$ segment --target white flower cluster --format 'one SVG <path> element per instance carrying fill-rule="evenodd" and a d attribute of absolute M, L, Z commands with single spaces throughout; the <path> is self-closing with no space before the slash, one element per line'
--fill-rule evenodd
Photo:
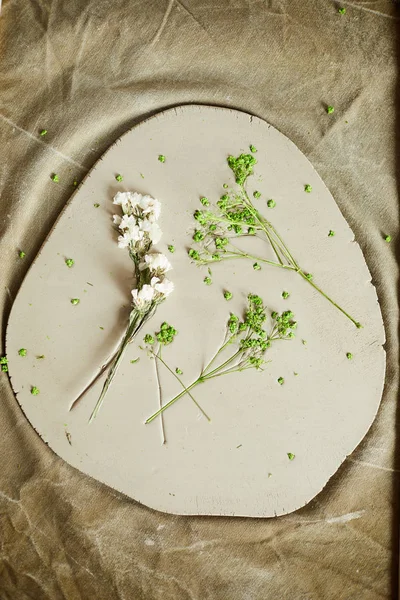
<path fill-rule="evenodd" d="M 174 284 L 164 276 L 166 272 L 173 268 L 164 254 L 158 253 L 153 253 L 144 255 L 144 260 L 139 267 L 141 271 L 148 269 L 150 276 L 150 284 L 145 284 L 139 289 L 132 290 L 133 304 L 139 310 L 144 310 L 153 302 L 158 303 L 168 296 L 174 289 Z"/>
<path fill-rule="evenodd" d="M 143 274 L 144 280 L 149 282 L 142 285 L 132 291 L 133 304 L 136 309 L 143 311 L 149 309 L 152 303 L 158 304 L 172 292 L 175 284 L 165 277 L 165 273 L 171 270 L 172 266 L 166 256 L 161 253 L 149 253 L 152 244 L 158 243 L 163 233 L 157 223 L 161 210 L 161 205 L 159 201 L 147 195 L 144 196 L 136 192 L 118 192 L 114 198 L 113 203 L 122 207 L 123 216 L 114 215 L 113 220 L 122 234 L 118 238 L 118 247 L 127 248 L 139 259 L 139 269 Z"/>
<path fill-rule="evenodd" d="M 149 246 L 153 243 L 155 244 L 159 242 L 162 235 L 162 231 L 156 222 L 160 215 L 161 209 L 161 205 L 159 201 L 147 195 L 142 195 L 136 192 L 119 192 L 115 195 L 113 203 L 121 207 L 124 216 L 114 215 L 113 218 L 114 224 L 118 226 L 121 234 L 118 238 L 118 246 L 121 248 L 132 248 L 136 246 Z"/>

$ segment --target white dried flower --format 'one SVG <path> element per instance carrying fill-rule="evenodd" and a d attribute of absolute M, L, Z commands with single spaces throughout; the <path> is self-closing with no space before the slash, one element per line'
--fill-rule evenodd
<path fill-rule="evenodd" d="M 122 218 L 120 224 L 119 223 L 119 228 L 123 231 L 127 230 L 130 231 L 136 227 L 137 227 L 136 222 L 136 218 L 133 216 L 128 216 L 126 213 Z"/>
<path fill-rule="evenodd" d="M 150 304 L 154 297 L 155 293 L 155 289 L 151 285 L 145 284 L 140 290 L 136 289 L 132 290 L 131 295 L 132 293 L 133 303 L 137 309 L 142 310 Z"/>
<path fill-rule="evenodd" d="M 151 254 L 146 254 L 144 257 L 144 261 L 140 265 L 140 270 L 149 269 L 151 273 L 155 273 L 158 275 L 165 273 L 172 269 L 172 265 L 164 254 L 160 253 L 153 253 Z"/>
<path fill-rule="evenodd" d="M 174 286 L 173 282 L 166 278 L 165 277 L 162 281 L 157 277 L 153 277 L 151 280 L 151 285 L 157 293 L 163 297 L 164 298 L 168 296 L 174 290 Z"/>
<path fill-rule="evenodd" d="M 139 222 L 139 226 L 142 231 L 147 233 L 152 243 L 157 244 L 160 240 L 162 236 L 162 232 L 158 224 L 151 222 L 147 219 L 143 219 L 143 220 Z"/>
<path fill-rule="evenodd" d="M 143 210 L 143 214 L 152 222 L 158 220 L 161 210 L 161 203 L 157 199 L 150 197 L 152 196 L 144 195 L 139 202 L 139 207 Z"/>
<path fill-rule="evenodd" d="M 124 234 L 118 237 L 118 248 L 127 248 L 131 242 L 135 243 L 141 241 L 144 236 L 144 232 L 136 225 L 124 232 Z"/>
<path fill-rule="evenodd" d="M 122 220 L 122 218 L 118 215 L 113 215 L 113 223 L 118 226 L 119 226 Z"/>

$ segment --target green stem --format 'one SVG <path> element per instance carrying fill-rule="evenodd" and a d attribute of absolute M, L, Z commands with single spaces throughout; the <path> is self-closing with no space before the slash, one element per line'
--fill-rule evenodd
<path fill-rule="evenodd" d="M 184 392 L 188 394 L 198 408 L 209 422 L 211 421 L 210 417 L 207 414 L 192 395 L 189 390 L 178 376 L 159 355 L 155 355 L 155 358 L 158 358 L 171 374 L 177 379 L 184 389 Z"/>
<path fill-rule="evenodd" d="M 129 325 L 115 358 L 110 367 L 108 375 L 96 404 L 89 418 L 89 423 L 91 423 L 97 415 L 103 403 L 108 390 L 123 358 L 128 345 L 147 320 L 154 314 L 154 307 L 151 307 L 149 311 L 144 315 L 135 310 L 134 309 L 131 313 Z"/>
<path fill-rule="evenodd" d="M 181 393 L 176 396 L 171 400 L 145 421 L 145 425 L 151 422 L 158 416 L 182 397 L 192 389 L 196 385 L 202 381 L 200 378 L 194 382 L 189 386 L 184 389 Z"/>
<path fill-rule="evenodd" d="M 357 321 L 339 305 L 311 280 L 307 278 L 303 271 L 299 270 L 298 272 L 305 281 L 306 281 L 317 291 L 349 319 L 357 328 L 361 328 L 363 326 Z"/>

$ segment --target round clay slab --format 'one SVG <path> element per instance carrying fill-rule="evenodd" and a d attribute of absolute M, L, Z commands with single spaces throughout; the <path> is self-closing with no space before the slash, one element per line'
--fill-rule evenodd
<path fill-rule="evenodd" d="M 361 251 L 329 191 L 306 158 L 293 143 L 266 122 L 241 112 L 206 106 L 184 106 L 161 113 L 130 130 L 109 149 L 74 194 L 31 267 L 13 306 L 7 333 L 7 351 L 11 381 L 21 407 L 34 428 L 58 455 L 81 471 L 155 509 L 172 513 L 266 517 L 292 512 L 313 499 L 366 434 L 376 414 L 381 398 L 385 372 L 384 331 L 376 293 Z M 259 210 L 271 220 L 305 272 L 312 272 L 315 282 L 365 326 L 359 330 L 296 273 L 265 265 L 257 272 L 248 260 L 228 261 L 213 265 L 211 287 L 202 282 L 208 271 L 191 263 L 187 253 L 193 231 L 193 214 L 202 195 L 215 202 L 225 191 L 224 184 L 236 189 L 226 156 L 249 152 L 250 143 L 257 147 L 255 173 L 248 181 L 248 191 L 260 190 Z M 174 343 L 164 349 L 163 357 L 173 369 L 180 367 L 186 385 L 191 383 L 222 342 L 230 311 L 242 314 L 248 292 L 258 293 L 272 311 L 292 310 L 299 324 L 295 340 L 276 343 L 268 352 L 269 362 L 263 372 L 252 370 L 217 378 L 194 389 L 194 396 L 211 418 L 210 424 L 187 395 L 164 413 L 166 444 L 162 438 L 160 418 L 145 426 L 144 421 L 160 406 L 154 361 L 140 348 L 144 334 L 156 332 L 165 320 L 179 330 Z M 132 264 L 126 252 L 117 247 L 111 216 L 118 211 L 111 201 L 117 190 L 133 190 L 152 195 L 162 202 L 161 226 L 164 234 L 157 248 L 167 253 L 174 268 L 169 275 L 177 287 L 128 351 L 98 417 L 89 426 L 88 419 L 102 387 L 103 376 L 70 413 L 68 408 L 116 348 L 126 326 L 133 284 Z M 159 364 L 159 374 L 163 404 L 181 390 L 179 383 Z M 234 299 L 227 303 L 222 291 L 231 290 Z M 269 249 L 263 244 L 256 249 L 267 257 Z M 65 258 L 74 258 L 74 267 L 66 267 Z M 267 208 L 268 198 L 277 201 L 274 209 Z M 29 351 L 25 357 L 17 355 L 21 346 Z M 172 243 L 177 251 L 168 255 L 167 245 Z M 38 396 L 31 395 L 32 385 L 40 389 Z M 79 305 L 71 305 L 70 298 L 80 298 Z M 310 194 L 303 191 L 306 184 L 313 186 Z M 114 176 L 123 174 L 120 184 Z M 282 291 L 291 293 L 283 300 Z"/>

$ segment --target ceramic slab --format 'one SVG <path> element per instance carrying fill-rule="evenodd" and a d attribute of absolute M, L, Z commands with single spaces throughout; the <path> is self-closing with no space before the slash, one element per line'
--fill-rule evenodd
<path fill-rule="evenodd" d="M 187 106 L 165 111 L 130 130 L 109 149 L 73 195 L 31 267 L 14 304 L 6 333 L 11 381 L 20 406 L 36 431 L 59 456 L 81 471 L 155 509 L 172 513 L 266 517 L 292 512 L 313 499 L 366 434 L 376 414 L 381 398 L 385 372 L 384 331 L 376 293 L 361 251 L 329 191 L 306 158 L 291 141 L 267 123 L 242 112 L 206 106 Z M 174 243 L 172 279 L 177 289 L 160 308 L 143 333 L 154 332 L 165 319 L 180 331 L 164 355 L 173 368 L 180 366 L 188 385 L 221 342 L 230 310 L 242 312 L 248 292 L 260 294 L 271 310 L 292 309 L 299 324 L 296 340 L 275 345 L 269 352 L 270 362 L 264 372 L 249 371 L 216 379 L 195 389 L 195 398 L 213 419 L 209 424 L 188 397 L 182 399 L 165 413 L 166 444 L 162 443 L 160 419 L 146 426 L 143 421 L 159 407 L 158 391 L 154 362 L 139 348 L 143 335 L 129 349 L 97 420 L 88 426 L 88 419 L 103 384 L 101 379 L 71 413 L 69 407 L 117 346 L 125 327 L 133 284 L 131 263 L 126 252 L 118 249 L 110 217 L 115 211 L 111 201 L 117 190 L 135 190 L 161 199 L 163 239 L 157 248 L 162 251 Z M 202 195 L 215 200 L 224 192 L 223 182 L 234 188 L 233 176 L 226 164 L 227 155 L 247 152 L 250 144 L 257 146 L 255 175 L 248 182 L 249 191 L 260 190 L 259 209 L 270 218 L 305 271 L 312 272 L 316 282 L 365 326 L 359 330 L 296 274 L 266 265 L 258 272 L 246 261 L 232 261 L 213 266 L 213 286 L 202 283 L 207 271 L 192 265 L 187 255 L 193 229 L 193 213 Z M 180 391 L 179 384 L 160 367 L 163 403 Z M 222 296 L 226 288 L 235 294 L 229 305 Z M 272 210 L 265 205 L 268 198 L 274 198 L 277 206 Z M 69 270 L 63 261 L 71 256 L 76 262 Z M 17 356 L 20 347 L 28 348 L 27 357 Z M 29 393 L 32 385 L 41 389 L 37 397 Z M 312 194 L 303 192 L 306 183 L 312 184 Z M 291 292 L 287 301 L 281 298 L 283 289 Z M 77 307 L 69 302 L 74 296 L 81 300 Z M 286 378 L 283 387 L 276 383 L 279 376 Z M 166 163 L 158 162 L 158 154 L 166 155 Z M 114 180 L 117 173 L 123 174 L 123 183 Z M 295 453 L 295 460 L 288 460 L 287 452 Z M 335 237 L 327 237 L 330 229 L 336 232 Z"/>

